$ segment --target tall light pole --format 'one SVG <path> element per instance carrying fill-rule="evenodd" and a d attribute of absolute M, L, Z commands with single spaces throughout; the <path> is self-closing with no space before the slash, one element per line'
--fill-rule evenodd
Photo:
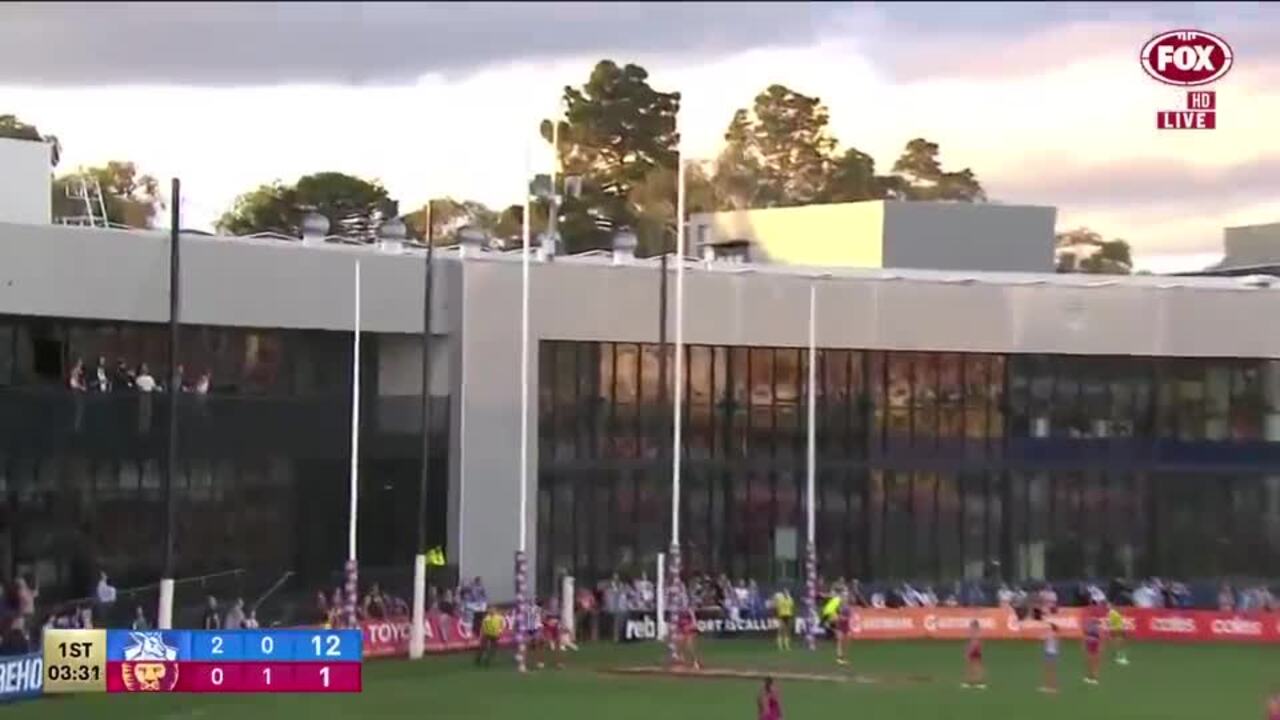
<path fill-rule="evenodd" d="M 685 183 L 684 160 L 677 147 L 676 267 L 675 332 L 672 414 L 672 482 L 671 541 L 669 552 L 667 588 L 669 597 L 670 627 L 675 627 L 678 615 L 683 609 L 685 599 L 681 580 L 680 529 L 681 470 L 683 450 L 682 417 L 684 365 L 684 320 L 685 230 Z M 668 633 L 669 651 L 673 665 L 679 659 L 675 633 Z"/>
<path fill-rule="evenodd" d="M 528 571 L 527 554 L 528 471 L 529 449 L 529 438 L 530 280 L 531 189 L 528 185 L 530 176 L 529 149 L 526 145 L 523 196 L 521 283 L 520 360 L 520 442 L 518 478 L 519 488 L 518 546 L 515 556 L 515 577 L 517 650 L 515 655 L 518 672 L 527 671 L 527 634 L 524 627 L 527 617 Z"/>
<path fill-rule="evenodd" d="M 361 357 L 361 267 L 358 259 L 354 263 L 352 374 L 351 445 L 349 485 L 348 556 L 345 568 L 345 612 L 346 628 L 358 627 L 356 609 L 358 589 L 357 541 L 359 485 L 360 386 Z"/>
<path fill-rule="evenodd" d="M 816 515 L 816 376 L 816 287 L 812 282 L 809 287 L 808 331 L 807 434 L 807 464 L 806 500 L 807 518 L 806 567 L 806 642 L 809 650 L 816 650 L 817 596 Z"/>
<path fill-rule="evenodd" d="M 173 486 L 178 464 L 178 419 L 181 376 L 178 370 L 181 316 L 180 208 L 181 200 L 181 184 L 179 178 L 172 178 L 171 190 L 170 266 L 169 271 L 169 366 L 168 427 L 166 461 L 163 479 L 163 563 L 157 614 L 157 626 L 161 629 L 172 629 L 175 567 L 175 504 Z"/>
<path fill-rule="evenodd" d="M 421 456 L 417 536 L 418 552 L 415 557 L 414 572 L 414 588 L 410 635 L 409 652 L 411 659 L 420 659 L 424 654 L 425 644 L 426 574 L 428 490 L 431 446 L 432 398 L 430 386 L 431 369 L 432 303 L 434 241 L 432 200 L 428 199 L 425 209 L 426 220 L 424 233 L 426 245 L 424 277 L 422 355 L 422 390 L 421 403 L 422 419 Z"/>

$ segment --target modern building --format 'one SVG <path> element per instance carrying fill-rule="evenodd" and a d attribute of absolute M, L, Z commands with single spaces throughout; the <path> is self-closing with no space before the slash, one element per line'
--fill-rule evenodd
<path fill-rule="evenodd" d="M 681 543 L 686 567 L 766 580 L 794 574 L 795 538 L 804 537 L 809 298 L 816 297 L 817 539 L 821 573 L 872 580 L 1057 577 L 1154 574 L 1178 577 L 1280 574 L 1280 337 L 1253 321 L 1280 313 L 1280 288 L 1256 279 L 1074 276 L 956 270 L 998 255 L 1051 264 L 1052 210 L 883 203 L 881 261 L 939 270 L 862 269 L 686 260 L 685 273 Z M 416 247 L 182 234 L 176 546 L 179 578 L 238 568 L 267 579 L 288 571 L 317 586 L 331 579 L 346 558 L 355 269 L 361 274 L 359 557 L 363 568 L 409 568 L 415 548 L 422 434 L 424 252 Z M 527 475 L 527 547 L 542 591 L 561 568 L 585 581 L 648 570 L 670 541 L 675 302 L 662 303 L 659 263 L 628 255 L 535 258 L 530 273 L 532 351 L 526 368 L 520 362 L 521 255 L 469 247 L 437 251 L 432 298 L 429 535 L 464 576 L 482 576 L 496 599 L 511 597 L 522 475 Z M 122 586 L 152 581 L 160 573 L 163 481 L 168 439 L 168 233 L 50 225 L 46 219 L 0 214 L 0 578 L 35 572 L 49 593 L 84 594 L 102 567 Z M 528 373 L 530 447 L 521 473 L 521 369 Z M 1003 234 L 977 231 L 1006 221 L 938 219 L 989 211 L 1010 216 Z M 160 392 L 130 390 L 127 373 L 152 375 Z"/>
<path fill-rule="evenodd" d="M 1277 573 L 1280 557 L 1280 339 L 1245 320 L 1280 311 L 1280 289 L 1223 279 L 1133 278 L 892 270 L 821 270 L 690 261 L 686 276 L 682 545 L 687 566 L 765 579 L 782 572 L 793 532 L 803 538 L 808 297 L 817 287 L 818 548 L 823 573 L 874 579 L 1154 574 L 1176 576 Z M 423 260 L 422 251 L 192 235 L 182 238 L 182 363 L 187 378 L 211 373 L 210 393 L 182 396 L 178 548 L 181 575 L 236 568 L 324 577 L 345 558 L 354 271 L 360 260 L 363 310 L 360 554 L 365 567 L 408 566 L 414 550 L 419 458 Z M 0 487 L 4 572 L 36 566 L 52 585 L 100 564 L 117 576 L 154 577 L 160 560 L 160 487 L 167 423 L 163 395 L 70 390 L 66 379 L 81 358 L 92 384 L 98 357 L 166 377 L 167 239 L 163 233 L 0 223 Z M 528 544 L 543 589 L 559 567 L 586 579 L 646 569 L 669 542 L 671 429 L 659 372 L 674 373 L 670 345 L 662 360 L 657 264 L 562 257 L 531 267 L 532 316 Z M 438 395 L 430 531 L 465 575 L 481 575 L 499 597 L 510 593 L 520 479 L 520 255 L 470 251 L 437 254 L 432 392 Z"/>
<path fill-rule="evenodd" d="M 1280 276 L 1280 222 L 1273 223 L 1231 227 L 1224 228 L 1223 259 L 1215 265 L 1199 271 L 1178 273 L 1182 275 L 1231 276 L 1266 275 Z"/>
<path fill-rule="evenodd" d="M 895 201 L 865 201 L 694 214 L 690 217 L 691 242 L 698 256 L 763 264 L 788 264 L 809 266 L 1027 272 L 1054 272 L 1055 208 L 981 203 L 926 203 Z"/>

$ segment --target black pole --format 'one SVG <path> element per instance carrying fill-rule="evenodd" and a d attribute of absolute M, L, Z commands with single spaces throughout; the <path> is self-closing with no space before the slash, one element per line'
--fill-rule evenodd
<path fill-rule="evenodd" d="M 172 580 L 175 573 L 174 512 L 173 482 L 177 473 L 178 455 L 178 416 L 181 379 L 178 367 L 180 318 L 181 314 L 180 253 L 180 180 L 173 177 L 170 198 L 171 214 L 169 285 L 169 332 L 168 355 L 169 372 L 168 395 L 168 440 L 162 493 L 164 506 L 164 542 L 162 578 Z"/>
<path fill-rule="evenodd" d="M 658 407 L 659 417 L 656 423 L 659 432 L 670 429 L 668 423 L 671 417 L 667 403 L 667 353 L 668 295 L 668 262 L 669 254 L 664 251 L 660 258 L 659 309 L 659 390 Z M 666 445 L 660 439 L 656 446 L 665 449 Z M 667 454 L 660 452 L 660 457 L 665 458 Z"/>
<path fill-rule="evenodd" d="M 429 471 L 431 442 L 432 400 L 430 388 L 431 365 L 430 360 L 430 342 L 432 331 L 432 301 L 434 240 L 432 202 L 428 200 L 426 208 L 425 240 L 427 244 L 424 283 L 422 353 L 422 437 L 422 457 L 421 461 L 418 516 L 418 541 L 419 553 L 425 554 L 428 549 L 427 522 Z"/>

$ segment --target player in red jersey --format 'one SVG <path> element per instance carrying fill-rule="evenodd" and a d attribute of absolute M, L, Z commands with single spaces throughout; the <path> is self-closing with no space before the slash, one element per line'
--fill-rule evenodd
<path fill-rule="evenodd" d="M 976 619 L 970 622 L 970 630 L 966 648 L 966 680 L 964 684 L 964 688 L 981 689 L 986 689 L 984 665 L 979 623 Z"/>
<path fill-rule="evenodd" d="M 846 657 L 846 645 L 851 641 L 853 622 L 853 607 L 847 593 L 842 593 L 840 605 L 837 612 L 836 620 L 832 628 L 837 644 L 837 664 L 842 665 L 847 665 L 848 661 Z"/>
<path fill-rule="evenodd" d="M 701 669 L 701 663 L 697 651 L 697 643 L 698 629 L 695 612 L 691 609 L 686 609 L 679 613 L 676 627 L 678 648 L 682 661 L 694 669 Z"/>
<path fill-rule="evenodd" d="M 782 720 L 783 715 L 780 698 L 772 677 L 766 677 L 761 691 L 757 699 L 758 715 L 758 720 Z"/>
<path fill-rule="evenodd" d="M 1099 671 L 1101 662 L 1102 646 L 1102 624 L 1100 618 L 1091 617 L 1086 620 L 1083 638 L 1083 644 L 1086 660 L 1086 674 L 1084 681 L 1088 684 L 1095 685 L 1099 684 Z"/>
<path fill-rule="evenodd" d="M 555 657 L 555 667 L 564 668 L 563 657 L 565 647 L 560 618 L 556 613 L 557 607 L 557 601 L 553 598 L 547 602 L 547 607 L 542 615 L 542 640 L 548 653 Z"/>

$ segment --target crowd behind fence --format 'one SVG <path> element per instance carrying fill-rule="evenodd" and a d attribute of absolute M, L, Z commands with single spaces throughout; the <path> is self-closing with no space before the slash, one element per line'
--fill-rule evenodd
<path fill-rule="evenodd" d="M 1154 578 L 1132 581 L 1118 579 L 1015 583 L 961 581 L 942 587 L 904 582 L 865 582 L 840 578 L 818 581 L 818 604 L 839 595 L 855 606 L 870 608 L 961 607 L 1010 607 L 1021 618 L 1035 618 L 1059 608 L 1110 605 L 1144 608 L 1209 609 L 1243 613 L 1274 612 L 1280 609 L 1270 581 L 1258 579 L 1176 581 Z M 342 573 L 336 572 L 322 585 L 309 584 L 291 572 L 254 573 L 238 569 L 175 581 L 174 626 L 181 628 L 228 628 L 320 626 L 341 626 L 345 604 Z M 0 584 L 0 654 L 20 654 L 39 647 L 44 628 L 154 628 L 159 596 L 158 584 L 117 590 L 103 573 L 92 592 L 82 597 L 46 603 L 32 580 L 22 577 Z M 636 615 L 656 613 L 659 588 L 646 572 L 632 577 L 616 575 L 595 583 L 578 581 L 573 605 L 576 637 L 622 640 L 626 621 Z M 766 585 L 750 579 L 693 575 L 684 579 L 690 602 L 699 613 L 734 621 L 753 621 L 773 617 L 776 594 L 787 591 L 804 613 L 804 588 L 800 585 Z M 402 620 L 411 616 L 412 574 L 407 568 L 373 568 L 362 571 L 356 617 L 367 622 Z M 427 613 L 452 617 L 469 626 L 479 622 L 492 601 L 481 578 L 462 579 L 454 567 L 435 567 L 428 575 Z M 548 608 L 560 608 L 557 589 L 542 593 L 539 603 Z"/>

